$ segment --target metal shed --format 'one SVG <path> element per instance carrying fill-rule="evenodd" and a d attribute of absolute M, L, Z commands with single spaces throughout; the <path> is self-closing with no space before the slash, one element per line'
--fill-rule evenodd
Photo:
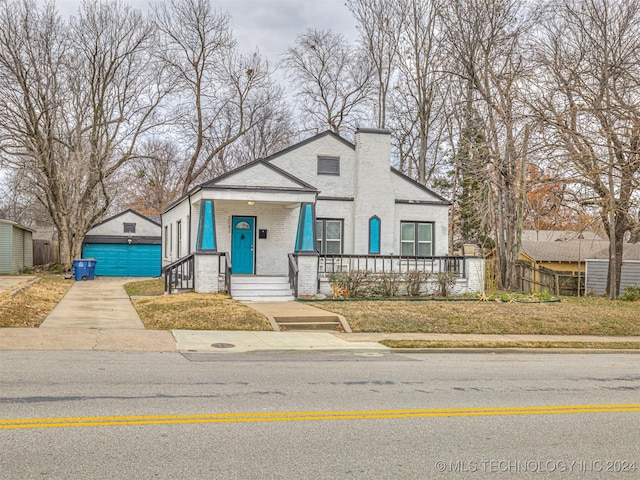
<path fill-rule="evenodd" d="M 129 209 L 105 220 L 92 228 L 85 238 L 83 245 L 83 258 L 95 258 L 97 262 L 95 269 L 95 276 L 144 277 L 155 277 L 161 274 L 161 227 L 157 222 L 133 210 Z"/>
<path fill-rule="evenodd" d="M 15 274 L 20 272 L 26 268 L 33 268 L 33 230 L 29 228 L 8 220 L 0 219 L 0 274 Z"/>
<path fill-rule="evenodd" d="M 592 292 L 596 294 L 601 294 L 605 293 L 607 281 L 608 266 L 609 262 L 608 258 L 608 248 L 598 254 L 598 258 L 586 259 L 586 292 Z M 635 244 L 625 243 L 623 251 L 623 257 L 620 286 L 621 294 L 628 286 L 640 286 L 640 244 Z"/>

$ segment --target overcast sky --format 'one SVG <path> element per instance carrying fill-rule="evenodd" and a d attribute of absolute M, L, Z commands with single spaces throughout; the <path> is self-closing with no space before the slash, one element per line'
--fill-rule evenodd
<path fill-rule="evenodd" d="M 306 28 L 327 29 L 343 34 L 350 42 L 355 41 L 357 34 L 354 19 L 344 4 L 344 0 L 211 0 L 216 9 L 229 12 L 231 16 L 231 25 L 242 52 L 247 54 L 257 47 L 273 66 L 281 59 L 281 55 Z M 57 0 L 56 4 L 61 14 L 65 17 L 76 13 L 82 0 Z M 146 11 L 153 2 L 146 0 L 122 0 L 134 7 Z"/>

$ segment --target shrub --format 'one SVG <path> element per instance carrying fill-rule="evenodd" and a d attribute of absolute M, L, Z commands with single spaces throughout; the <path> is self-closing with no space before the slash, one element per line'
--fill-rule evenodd
<path fill-rule="evenodd" d="M 370 280 L 371 272 L 367 270 L 351 270 L 347 272 L 334 273 L 329 276 L 329 280 L 333 293 L 334 298 L 352 298 L 365 296 L 368 284 Z"/>
<path fill-rule="evenodd" d="M 411 270 L 406 273 L 405 277 L 407 293 L 409 296 L 416 297 L 421 295 L 422 286 L 428 281 L 431 273 L 417 270 Z"/>
<path fill-rule="evenodd" d="M 619 297 L 620 300 L 627 301 L 640 301 L 640 286 L 636 285 L 631 285 L 625 289 L 624 293 Z"/>
<path fill-rule="evenodd" d="M 394 272 L 383 272 L 382 274 L 376 275 L 376 280 L 371 290 L 371 293 L 377 295 L 385 297 L 394 297 L 398 295 L 399 288 L 402 277 L 400 273 Z"/>
<path fill-rule="evenodd" d="M 452 289 L 456 282 L 457 276 L 454 272 L 438 272 L 436 275 L 436 279 L 437 295 L 444 297 L 448 297 L 450 294 Z"/>

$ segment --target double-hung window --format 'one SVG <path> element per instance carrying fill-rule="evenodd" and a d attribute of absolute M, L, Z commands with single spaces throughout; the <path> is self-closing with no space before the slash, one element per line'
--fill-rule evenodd
<path fill-rule="evenodd" d="M 432 238 L 433 223 L 421 222 L 401 222 L 401 246 L 400 251 L 402 256 L 429 256 L 433 255 L 433 242 Z"/>
<path fill-rule="evenodd" d="M 339 219 L 316 219 L 316 248 L 319 253 L 334 254 L 341 254 L 343 250 L 343 220 Z"/>

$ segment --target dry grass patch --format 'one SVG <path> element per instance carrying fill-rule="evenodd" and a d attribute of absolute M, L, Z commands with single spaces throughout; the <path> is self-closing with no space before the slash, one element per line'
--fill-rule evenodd
<path fill-rule="evenodd" d="M 164 278 L 159 278 L 157 279 L 129 282 L 124 287 L 128 296 L 149 296 L 164 295 Z"/>
<path fill-rule="evenodd" d="M 439 341 L 417 340 L 385 340 L 378 342 L 391 348 L 403 348 L 407 349 L 414 348 L 448 348 L 446 349 L 455 348 L 517 348 L 570 349 L 624 349 L 635 350 L 640 349 L 640 343 L 624 342 L 500 342 L 466 341 Z"/>
<path fill-rule="evenodd" d="M 39 327 L 44 320 L 66 293 L 73 284 L 73 280 L 66 280 L 60 275 L 42 275 L 39 282 L 34 283 L 12 296 L 7 291 L 0 294 L 0 327 Z"/>
<path fill-rule="evenodd" d="M 612 301 L 600 298 L 579 298 L 565 297 L 561 302 L 549 303 L 508 303 L 477 301 L 452 302 L 438 301 L 367 301 L 311 302 L 313 306 L 345 316 L 354 332 L 377 332 L 392 333 L 413 332 L 438 333 L 517 334 L 581 335 L 640 335 L 640 309 L 637 302 Z"/>
<path fill-rule="evenodd" d="M 268 331 L 272 329 L 266 317 L 251 308 L 236 301 L 225 295 L 217 294 L 182 293 L 180 294 L 132 299 L 133 304 L 147 329 L 169 330 L 174 329 L 199 330 L 263 330 Z"/>

